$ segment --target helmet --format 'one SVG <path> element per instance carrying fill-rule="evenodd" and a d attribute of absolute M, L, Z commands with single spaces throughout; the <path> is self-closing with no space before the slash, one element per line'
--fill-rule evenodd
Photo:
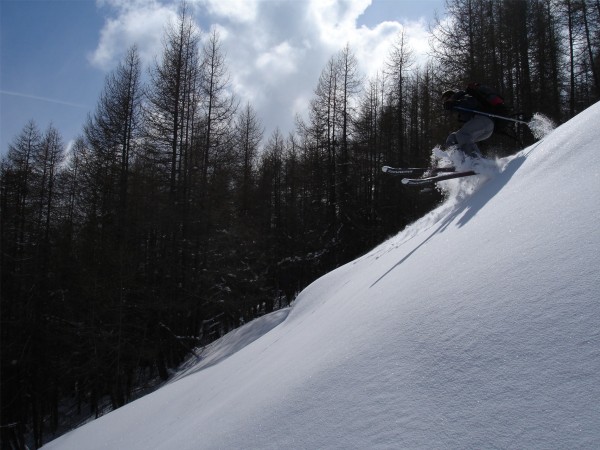
<path fill-rule="evenodd" d="M 444 101 L 449 100 L 455 93 L 455 91 L 451 90 L 445 90 L 441 95 L 441 100 Z"/>

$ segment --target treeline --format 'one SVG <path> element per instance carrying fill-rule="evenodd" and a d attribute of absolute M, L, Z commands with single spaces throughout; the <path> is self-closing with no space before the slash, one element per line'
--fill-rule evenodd
<path fill-rule="evenodd" d="M 330 58 L 317 81 L 306 120 L 298 119 L 296 130 L 285 137 L 278 131 L 264 137 L 263 126 L 251 104 L 240 104 L 232 91 L 225 57 L 216 30 L 203 36 L 184 5 L 177 21 L 165 29 L 163 50 L 143 84 L 139 56 L 134 46 L 107 79 L 98 103 L 77 140 L 67 151 L 58 130 L 51 126 L 43 132 L 31 121 L 15 139 L 1 163 L 2 448 L 23 448 L 27 439 L 38 448 L 47 438 L 73 425 L 73 417 L 97 416 L 125 404 L 174 369 L 192 349 L 209 342 L 252 318 L 290 304 L 296 293 L 320 275 L 356 257 L 432 208 L 441 199 L 437 193 L 425 195 L 402 189 L 397 179 L 382 176 L 381 165 L 428 165 L 431 149 L 458 125 L 440 113 L 439 92 L 474 79 L 499 88 L 515 113 L 540 112 L 561 123 L 598 100 L 600 92 L 600 0 L 452 0 L 447 3 L 447 16 L 437 23 L 432 42 L 430 63 L 418 67 L 402 33 L 397 36 L 379 76 L 366 81 L 359 72 L 353 51 L 348 45 Z M 527 129 L 515 129 L 513 138 L 498 136 L 485 143 L 489 153 L 505 155 L 532 141 Z"/>

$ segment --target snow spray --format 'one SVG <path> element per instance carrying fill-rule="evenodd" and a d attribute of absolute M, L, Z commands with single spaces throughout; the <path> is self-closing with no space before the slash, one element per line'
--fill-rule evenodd
<path fill-rule="evenodd" d="M 556 126 L 552 120 L 540 113 L 535 113 L 532 118 L 527 124 L 527 125 L 532 132 L 535 138 L 538 140 L 544 137 L 554 130 Z"/>

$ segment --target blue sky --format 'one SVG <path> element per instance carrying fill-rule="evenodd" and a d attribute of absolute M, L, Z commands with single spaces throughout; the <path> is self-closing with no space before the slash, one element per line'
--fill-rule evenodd
<path fill-rule="evenodd" d="M 443 16 L 444 0 L 189 0 L 201 29 L 206 32 L 212 26 L 218 27 L 235 91 L 242 102 L 250 101 L 265 126 L 266 138 L 277 126 L 285 134 L 293 129 L 295 115 L 304 113 L 326 61 L 348 43 L 356 55 L 362 72 L 366 77 L 382 69 L 390 44 L 401 29 L 405 29 L 417 53 L 426 52 L 427 26 L 436 11 Z M 0 153 L 5 154 L 9 145 L 31 118 L 43 132 L 50 124 L 60 130 L 66 145 L 80 134 L 87 115 L 94 110 L 106 77 L 131 45 L 138 44 L 145 71 L 161 53 L 161 36 L 165 24 L 176 17 L 178 2 L 168 0 L 0 0 Z"/>

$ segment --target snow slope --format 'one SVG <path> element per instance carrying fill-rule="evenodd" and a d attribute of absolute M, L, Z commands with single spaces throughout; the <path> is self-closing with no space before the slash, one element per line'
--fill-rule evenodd
<path fill-rule="evenodd" d="M 596 104 L 534 145 L 512 157 L 496 162 L 497 171 L 484 181 L 473 178 L 445 182 L 450 198 L 440 207 L 366 255 L 322 277 L 302 292 L 291 310 L 257 325 L 265 334 L 245 341 L 242 335 L 253 335 L 251 323 L 232 347 L 206 367 L 186 367 L 187 375 L 155 392 L 51 442 L 45 449 L 222 449 L 341 448 L 345 449 L 434 448 L 600 448 L 600 166 L 600 104 Z"/>

